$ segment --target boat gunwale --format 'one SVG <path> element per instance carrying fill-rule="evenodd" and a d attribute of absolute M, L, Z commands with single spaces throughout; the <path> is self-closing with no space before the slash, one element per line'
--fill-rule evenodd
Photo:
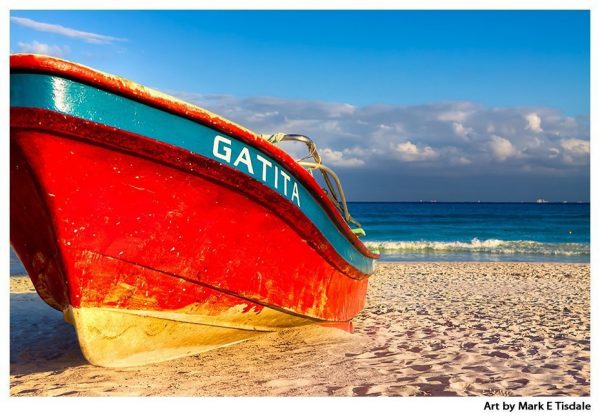
<path fill-rule="evenodd" d="M 60 59 L 42 55 L 26 54 L 11 54 L 10 59 L 10 73 L 29 73 L 52 74 L 84 83 L 93 87 L 131 99 L 177 116 L 185 118 L 234 137 L 247 144 L 261 150 L 285 167 L 302 183 L 320 205 L 345 238 L 364 256 L 373 259 L 377 259 L 381 256 L 370 251 L 359 238 L 355 235 L 325 192 L 307 170 L 300 165 L 286 152 L 262 138 L 255 133 L 233 122 L 199 107 L 143 86 L 127 79 L 101 72 L 82 65 Z"/>

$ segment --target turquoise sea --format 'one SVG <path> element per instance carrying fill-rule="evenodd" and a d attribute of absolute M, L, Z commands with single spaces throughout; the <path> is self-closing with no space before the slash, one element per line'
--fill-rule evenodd
<path fill-rule="evenodd" d="M 434 203 L 430 202 L 402 203 L 355 203 L 349 203 L 350 212 L 361 224 L 368 234 L 363 239 L 369 247 L 380 249 L 383 261 L 525 261 L 548 262 L 590 262 L 590 203 Z"/>
<path fill-rule="evenodd" d="M 403 202 L 399 203 L 355 202 L 348 205 L 352 215 L 361 223 L 368 235 L 362 239 L 368 246 L 381 250 L 381 261 L 525 261 L 548 262 L 590 262 L 590 205 L 586 203 L 458 203 Z M 10 275 L 25 274 L 25 270 L 12 249 L 10 255 Z"/>

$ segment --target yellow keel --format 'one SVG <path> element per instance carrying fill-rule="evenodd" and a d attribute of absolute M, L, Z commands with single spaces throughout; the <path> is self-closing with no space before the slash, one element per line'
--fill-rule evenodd
<path fill-rule="evenodd" d="M 179 320 L 175 313 L 167 312 L 122 310 L 109 308 L 77 308 L 69 307 L 64 312 L 65 320 L 74 325 L 83 355 L 92 364 L 104 367 L 124 367 L 144 365 L 197 354 L 213 349 L 240 342 L 260 334 L 261 332 L 277 330 L 282 327 L 260 328 L 247 326 L 243 328 L 215 324 L 208 320 L 183 314 Z M 271 309 L 271 313 L 280 314 L 288 321 L 289 326 L 297 326 L 313 322 L 304 318 L 294 317 Z"/>

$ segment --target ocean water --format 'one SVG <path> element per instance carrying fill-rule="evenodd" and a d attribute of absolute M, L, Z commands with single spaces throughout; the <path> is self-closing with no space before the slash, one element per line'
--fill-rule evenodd
<path fill-rule="evenodd" d="M 362 240 L 371 248 L 381 250 L 381 261 L 518 261 L 587 263 L 590 259 L 590 205 L 586 203 L 401 203 L 355 203 L 348 204 L 351 214 L 361 223 L 367 234 Z"/>
<path fill-rule="evenodd" d="M 362 239 L 371 248 L 381 251 L 381 261 L 519 261 L 588 263 L 590 258 L 590 204 L 533 203 L 361 203 L 349 203 L 350 212 L 360 222 L 368 235 Z M 12 248 L 10 254 L 10 275 L 22 275 L 27 274 Z"/>
<path fill-rule="evenodd" d="M 20 276 L 27 275 L 27 273 L 23 265 L 20 261 L 13 249 L 11 246 L 10 253 L 10 275 L 13 276 Z"/>

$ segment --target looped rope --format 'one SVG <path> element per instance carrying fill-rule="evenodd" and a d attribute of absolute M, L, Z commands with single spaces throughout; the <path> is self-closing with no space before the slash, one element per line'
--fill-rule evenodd
<path fill-rule="evenodd" d="M 313 141 L 306 136 L 293 134 L 278 133 L 274 134 L 261 134 L 260 137 L 274 144 L 284 141 L 296 141 L 304 143 L 308 149 L 309 155 L 296 161 L 311 172 L 316 169 L 320 171 L 327 186 L 326 192 L 329 198 L 336 207 L 343 215 L 346 221 L 359 227 L 360 231 L 364 232 L 361 228 L 360 223 L 353 218 L 348 211 L 346 199 L 340 182 L 338 176 L 329 168 L 322 164 L 322 160 Z M 313 161 L 307 161 L 305 160 L 312 157 Z M 337 185 L 334 187 L 332 181 Z"/>
<path fill-rule="evenodd" d="M 271 143 L 275 144 L 279 142 L 285 138 L 286 134 L 282 133 L 276 133 L 274 134 L 259 134 L 259 135 L 262 139 L 266 140 Z"/>

